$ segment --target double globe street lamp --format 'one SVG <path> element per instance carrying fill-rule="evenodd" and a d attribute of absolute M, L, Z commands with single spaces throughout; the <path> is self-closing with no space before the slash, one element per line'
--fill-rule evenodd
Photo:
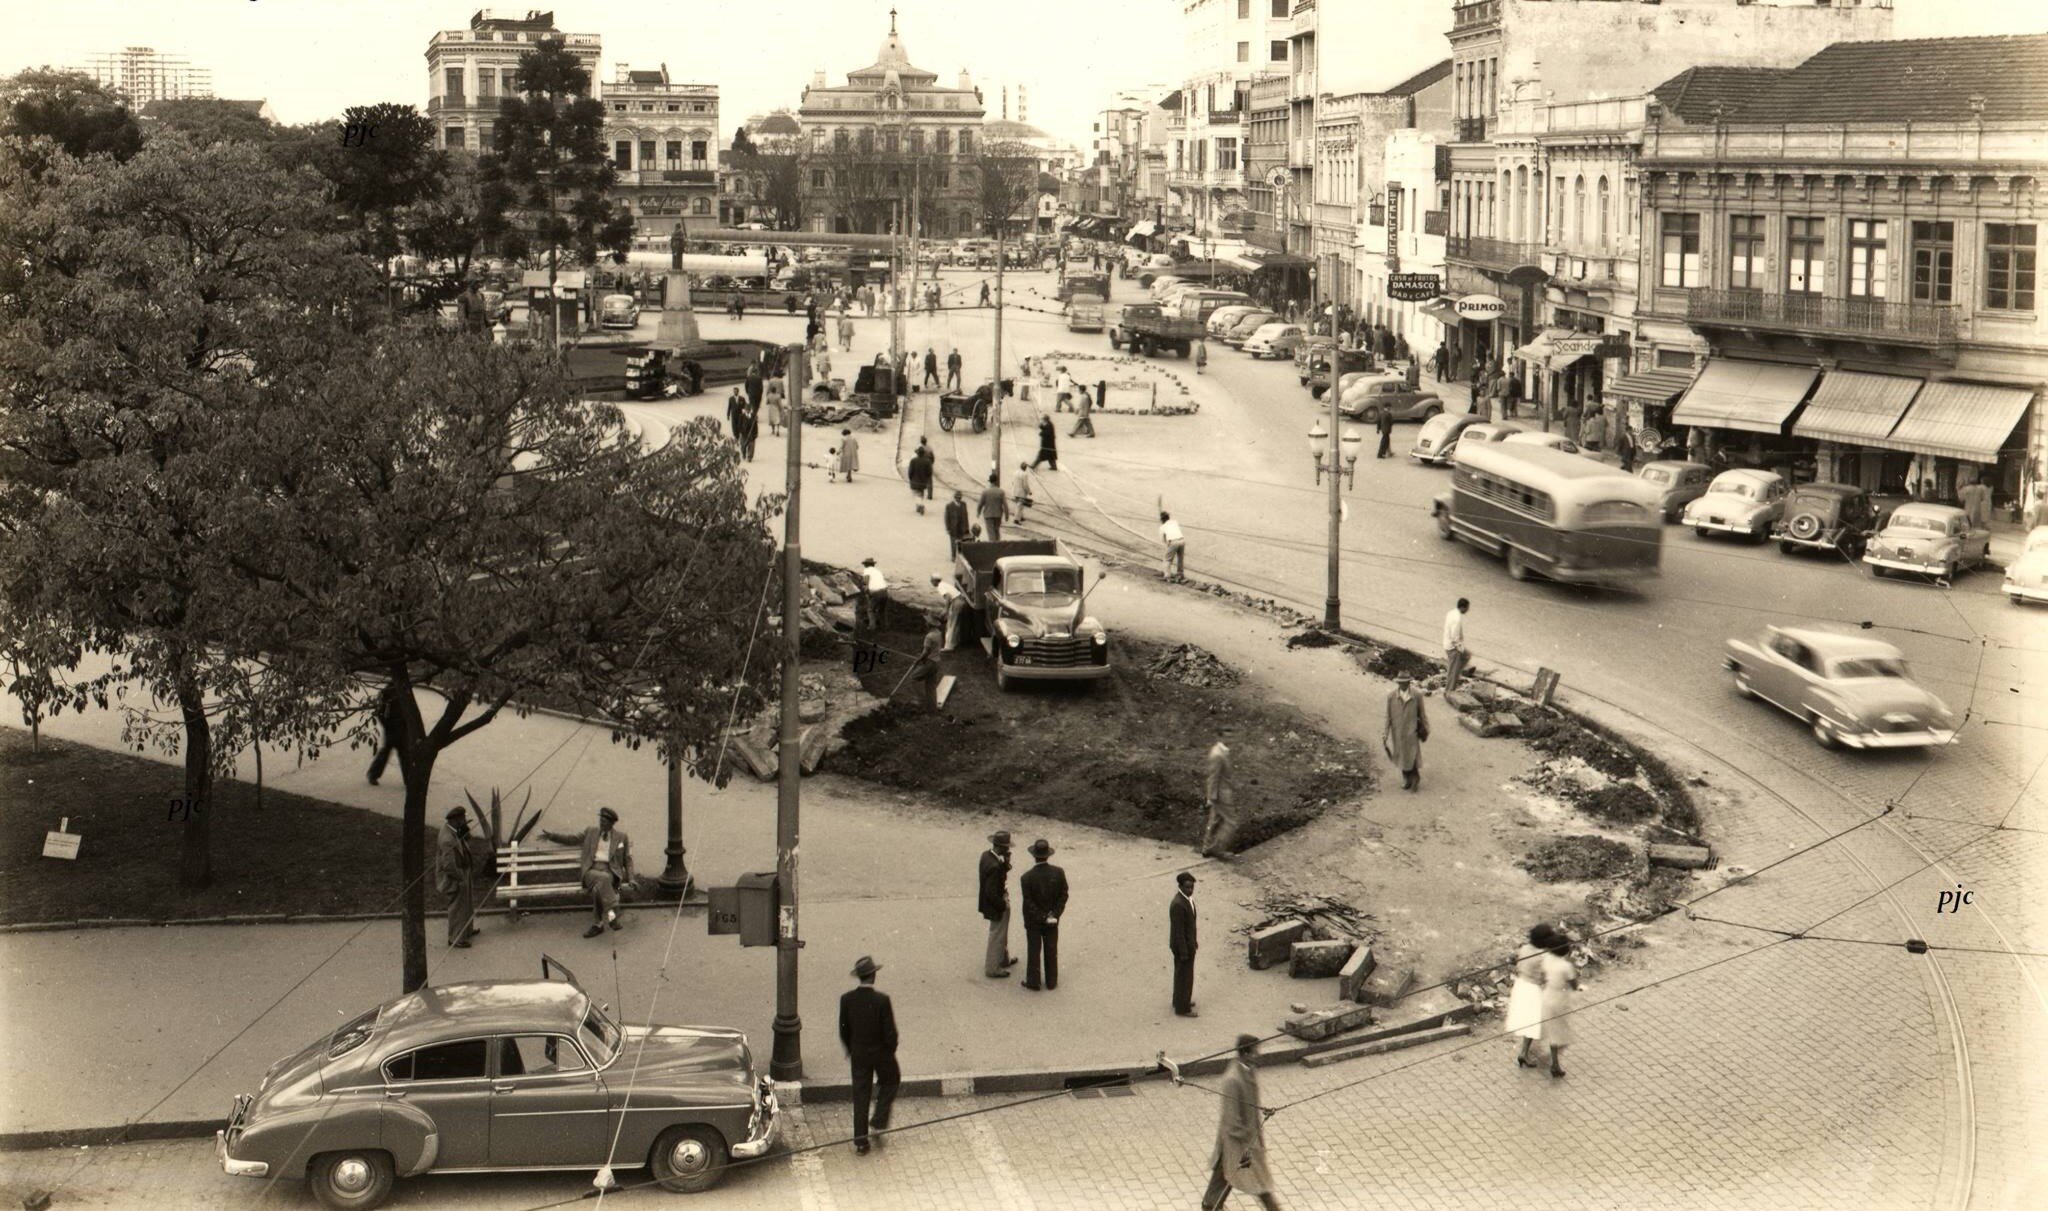
<path fill-rule="evenodd" d="M 1326 469 L 1334 476 L 1338 474 L 1339 442 L 1332 441 L 1332 432 L 1320 417 L 1307 435 L 1316 470 L 1316 482 L 1321 485 Z M 1341 436 L 1342 474 L 1347 488 L 1355 488 L 1356 464 L 1362 444 L 1362 435 L 1356 427 L 1346 427 Z"/>

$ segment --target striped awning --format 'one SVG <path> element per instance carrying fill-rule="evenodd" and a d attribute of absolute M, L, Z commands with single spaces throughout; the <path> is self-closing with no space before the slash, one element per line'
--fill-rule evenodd
<path fill-rule="evenodd" d="M 1694 377 L 1691 370 L 1671 369 L 1654 369 L 1621 376 L 1603 388 L 1602 394 L 1608 397 L 1625 399 L 1653 406 L 1662 406 L 1689 387 Z"/>
<path fill-rule="evenodd" d="M 1447 327 L 1457 328 L 1460 318 L 1455 308 L 1455 301 L 1447 297 L 1440 297 L 1436 300 L 1422 304 L 1417 308 L 1421 313 L 1431 316 Z"/>
<path fill-rule="evenodd" d="M 2034 398 L 2034 390 L 2027 388 L 1948 381 L 1927 383 L 1883 445 L 1890 448 L 1980 463 L 1995 462 L 2000 449 Z"/>
<path fill-rule="evenodd" d="M 1815 368 L 1794 365 L 1719 358 L 1711 360 L 1674 410 L 1671 417 L 1672 424 L 1729 429 L 1769 434 L 1783 434 L 1785 422 L 1805 399 L 1819 373 Z"/>
<path fill-rule="evenodd" d="M 1794 426 L 1793 435 L 1800 437 L 1882 447 L 1924 383 L 1923 379 L 1838 370 L 1825 373 L 1812 399 Z"/>

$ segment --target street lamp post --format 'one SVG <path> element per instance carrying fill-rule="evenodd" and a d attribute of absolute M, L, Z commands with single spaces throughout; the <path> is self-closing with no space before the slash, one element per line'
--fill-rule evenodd
<path fill-rule="evenodd" d="M 778 1081 L 802 1080 L 802 1026 L 798 1008 L 798 870 L 801 730 L 799 717 L 802 580 L 799 515 L 802 423 L 793 418 L 786 443 L 786 484 L 782 633 L 784 647 L 780 691 L 780 761 L 776 818 L 778 910 L 776 941 L 776 1011 L 772 1024 L 771 1078 Z M 800 402 L 807 379 L 807 348 L 795 344 L 787 348 L 788 399 Z"/>
<path fill-rule="evenodd" d="M 1327 470 L 1328 490 L 1327 582 L 1324 621 L 1325 629 L 1335 631 L 1341 627 L 1340 575 L 1340 540 L 1342 509 L 1341 491 L 1344 480 L 1355 482 L 1355 471 L 1361 440 L 1358 429 L 1342 430 L 1333 363 L 1333 382 L 1326 395 L 1330 402 L 1328 426 L 1319 417 L 1308 436 L 1319 484 L 1323 481 Z"/>

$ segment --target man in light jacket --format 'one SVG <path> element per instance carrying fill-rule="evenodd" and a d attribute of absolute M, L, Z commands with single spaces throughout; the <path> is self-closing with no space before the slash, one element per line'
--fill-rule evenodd
<path fill-rule="evenodd" d="M 598 937 L 608 927 L 615 931 L 624 928 L 617 911 L 620 886 L 633 882 L 634 872 L 629 839 L 624 831 L 615 827 L 617 813 L 607 806 L 599 808 L 597 825 L 578 834 L 542 831 L 542 836 L 549 841 L 579 847 L 579 879 L 592 898 L 594 922 L 584 933 L 585 938 Z"/>
<path fill-rule="evenodd" d="M 1236 1052 L 1217 1090 L 1221 1104 L 1217 1140 L 1212 1152 L 1212 1175 L 1201 1205 L 1205 1211 L 1214 1211 L 1224 1205 L 1233 1190 L 1255 1196 L 1264 1207 L 1277 1211 L 1279 1205 L 1272 1191 L 1271 1175 L 1267 1165 L 1262 1129 L 1264 1116 L 1256 1072 L 1250 1061 L 1258 1046 L 1258 1037 L 1243 1033 L 1237 1039 Z"/>

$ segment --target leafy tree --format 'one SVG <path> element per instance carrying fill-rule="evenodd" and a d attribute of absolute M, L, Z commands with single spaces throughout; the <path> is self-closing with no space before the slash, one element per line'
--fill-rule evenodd
<path fill-rule="evenodd" d="M 604 139 L 604 105 L 590 96 L 590 75 L 558 39 L 546 39 L 521 58 L 515 82 L 519 95 L 503 98 L 495 126 L 496 149 L 480 158 L 485 211 L 509 220 L 502 251 L 516 260 L 538 250 L 546 254 L 551 286 L 559 270 L 559 251 L 569 248 L 582 264 L 595 263 L 601 249 L 623 262 L 635 228 L 632 214 L 607 196 L 618 179 Z"/>
<path fill-rule="evenodd" d="M 851 232 L 868 233 L 883 231 L 893 215 L 897 201 L 905 199 L 905 174 L 901 167 L 880 157 L 871 150 L 857 147 L 834 147 L 810 157 L 810 168 L 825 170 L 825 194 Z"/>
<path fill-rule="evenodd" d="M 755 146 L 752 142 L 745 126 L 742 125 L 736 128 L 731 147 L 732 154 L 736 156 L 752 156 L 758 154 Z"/>
<path fill-rule="evenodd" d="M 762 189 L 761 201 L 774 212 L 776 229 L 787 231 L 801 230 L 806 216 L 805 200 L 805 181 L 810 165 L 807 157 L 794 152 L 763 152 L 756 157 Z"/>
<path fill-rule="evenodd" d="M 162 133 L 179 132 L 201 147 L 222 140 L 269 145 L 279 136 L 280 127 L 242 103 L 214 98 L 189 98 L 157 102 L 150 110 L 150 138 Z"/>
<path fill-rule="evenodd" d="M 1013 230 L 1021 220 L 1028 220 L 1036 194 L 1038 168 L 1036 156 L 1028 146 L 1014 142 L 985 143 L 974 160 L 978 203 L 984 230 L 991 234 Z"/>
<path fill-rule="evenodd" d="M 426 982 L 425 882 L 430 787 L 438 756 L 513 706 L 546 703 L 616 720 L 622 737 L 655 739 L 667 754 L 709 754 L 732 711 L 757 711 L 773 683 L 776 646 L 764 629 L 764 582 L 776 556 L 767 522 L 778 501 L 750 502 L 735 450 L 708 418 L 693 422 L 659 450 L 642 450 L 615 409 L 579 402 L 560 363 L 429 327 L 371 332 L 336 356 L 346 375 L 307 366 L 277 385 L 297 401 L 243 427 L 235 463 L 248 469 L 241 530 L 229 544 L 249 585 L 250 627 L 264 651 L 327 668 L 324 684 L 369 675 L 398 688 L 402 717 L 394 752 L 405 784 L 402 957 L 405 990 Z"/>
<path fill-rule="evenodd" d="M 122 161 L 136 154 L 143 142 L 140 127 L 124 101 L 116 94 L 83 73 L 46 68 L 25 70 L 0 82 L 0 137 L 47 138 L 72 157 L 106 154 Z M 40 171 L 49 164 L 46 154 L 26 152 L 26 162 L 31 171 Z"/>
<path fill-rule="evenodd" d="M 332 231 L 312 181 L 280 171 L 258 147 L 232 141 L 198 147 L 184 134 L 156 136 L 127 162 L 59 156 L 38 166 L 27 156 L 0 153 L 0 450 L 5 450 L 8 490 L 0 495 L 0 531 L 8 536 L 9 557 L 0 564 L 0 599 L 20 619 L 67 618 L 86 644 L 124 650 L 133 676 L 159 701 L 173 705 L 185 759 L 185 795 L 193 806 L 180 843 L 181 880 L 194 888 L 210 881 L 211 782 L 222 761 L 212 742 L 219 690 L 241 676 L 244 595 L 234 591 L 219 505 L 245 471 L 219 449 L 250 420 L 270 380 L 330 347 L 335 329 L 363 314 L 369 277 Z M 147 713 L 130 713 L 131 739 L 166 741 Z"/>

